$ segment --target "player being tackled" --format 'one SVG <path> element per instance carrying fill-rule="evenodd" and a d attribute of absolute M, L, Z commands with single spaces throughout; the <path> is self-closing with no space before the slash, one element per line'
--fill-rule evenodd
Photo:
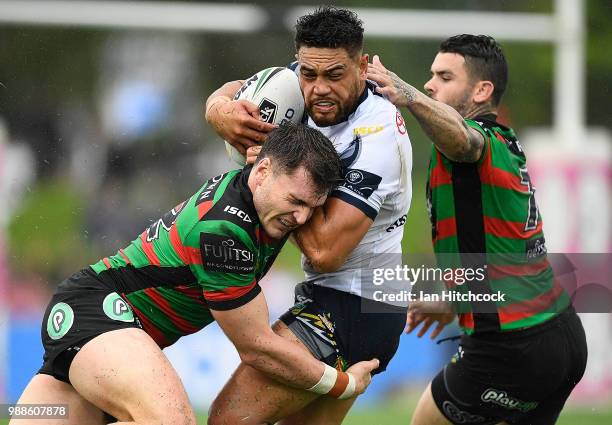
<path fill-rule="evenodd" d="M 272 331 L 269 324 L 267 305 L 258 283 L 269 269 L 291 231 L 307 221 L 315 208 L 323 203 L 339 179 L 340 161 L 331 142 L 319 132 L 304 125 L 284 124 L 272 132 L 255 165 L 228 172 L 209 180 L 191 197 L 174 208 L 143 232 L 126 248 L 74 274 L 60 284 L 47 309 L 42 326 L 42 340 L 45 351 L 42 368 L 32 379 L 19 400 L 20 404 L 67 404 L 70 414 L 62 424 L 106 424 L 105 412 L 125 424 L 196 424 L 196 419 L 180 379 L 161 350 L 185 335 L 196 332 L 216 320 L 237 349 L 243 362 L 271 378 L 291 387 L 341 398 L 357 395 L 369 384 L 371 371 L 379 365 L 377 360 L 359 363 L 345 372 L 337 371 Z M 40 420 L 19 419 L 10 424 L 41 424 Z"/>

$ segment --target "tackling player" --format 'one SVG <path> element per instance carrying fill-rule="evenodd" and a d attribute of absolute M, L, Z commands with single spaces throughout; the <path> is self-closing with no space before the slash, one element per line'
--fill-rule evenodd
<path fill-rule="evenodd" d="M 463 267 L 488 264 L 486 281 L 464 286 L 480 293 L 500 291 L 507 297 L 505 302 L 478 303 L 459 310 L 459 323 L 463 330 L 459 350 L 453 359 L 432 381 L 421 397 L 412 421 L 414 425 L 461 424 L 554 424 L 567 398 L 584 373 L 587 357 L 585 334 L 580 320 L 570 303 L 569 296 L 556 281 L 547 259 L 541 218 L 537 208 L 523 150 L 513 130 L 497 122 L 497 109 L 507 84 L 507 64 L 502 50 L 493 38 L 487 36 L 459 35 L 443 41 L 431 67 L 431 78 L 425 85 L 429 98 L 386 69 L 375 55 L 367 76 L 379 84 L 378 90 L 399 107 L 407 107 L 433 142 L 427 189 L 434 249 L 439 258 L 459 252 Z M 437 310 L 424 310 L 417 302 L 411 306 L 407 323 L 408 333 L 423 324 L 418 336 L 422 336 L 435 323 L 432 339 L 454 318 L 453 313 Z"/>
<path fill-rule="evenodd" d="M 382 364 L 376 373 L 383 372 L 397 349 L 405 320 L 405 308 L 384 307 L 382 312 L 366 314 L 365 310 L 381 304 L 371 300 L 371 270 L 400 260 L 403 224 L 410 205 L 412 156 L 410 141 L 401 115 L 393 104 L 375 94 L 373 87 L 366 79 L 368 56 L 363 54 L 363 26 L 357 15 L 347 10 L 325 7 L 298 19 L 295 39 L 297 62 L 290 67 L 297 73 L 305 101 L 309 125 L 322 131 L 334 144 L 341 157 L 344 169 L 344 180 L 321 208 L 317 208 L 308 224 L 292 233 L 302 253 L 306 281 L 296 287 L 296 305 L 280 318 L 273 329 L 302 349 L 340 370 L 363 359 L 378 358 Z M 243 362 L 210 409 L 210 424 L 257 424 L 276 421 L 291 414 L 290 423 L 326 424 L 341 423 L 354 400 L 338 401 L 280 385 Z M 258 120 L 258 107 L 244 100 L 230 100 L 240 87 L 240 81 L 225 84 L 207 100 L 206 118 L 222 137 L 244 152 L 245 148 L 264 141 L 272 126 Z"/>
<path fill-rule="evenodd" d="M 271 133 L 254 166 L 225 173 L 209 180 L 193 195 L 152 224 L 126 248 L 75 274 L 60 284 L 45 313 L 41 334 L 45 351 L 42 368 L 30 382 L 18 403 L 67 404 L 69 416 L 61 424 L 105 424 L 104 411 L 126 424 L 195 424 L 196 420 L 181 381 L 161 350 L 185 335 L 196 332 L 216 320 L 237 349 L 244 363 L 289 386 L 337 397 L 347 397 L 362 392 L 369 383 L 370 372 L 379 363 L 375 360 L 358 364 L 347 373 L 337 371 L 317 360 L 271 330 L 266 303 L 258 282 L 269 269 L 290 232 L 307 221 L 316 207 L 322 204 L 339 179 L 340 163 L 332 144 L 319 132 L 304 125 L 283 124 Z M 19 419 L 14 423 L 29 424 L 29 419 Z M 31 424 L 40 424 L 39 418 L 32 418 Z"/>

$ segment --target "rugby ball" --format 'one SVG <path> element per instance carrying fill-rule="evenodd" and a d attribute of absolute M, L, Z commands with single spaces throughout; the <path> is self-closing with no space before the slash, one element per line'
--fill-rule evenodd
<path fill-rule="evenodd" d="M 261 120 L 273 124 L 279 124 L 284 121 L 290 121 L 296 123 L 301 122 L 304 111 L 304 101 L 297 76 L 292 70 L 282 67 L 273 67 L 262 70 L 246 80 L 235 95 L 233 100 L 245 99 L 259 106 Z M 226 141 L 225 143 L 228 156 L 235 162 L 241 165 L 245 164 L 245 157 Z"/>

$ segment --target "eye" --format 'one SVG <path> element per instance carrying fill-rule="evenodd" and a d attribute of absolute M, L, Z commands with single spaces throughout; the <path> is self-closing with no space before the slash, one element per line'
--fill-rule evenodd
<path fill-rule="evenodd" d="M 302 206 L 304 203 L 304 202 L 300 200 L 293 197 L 289 197 L 288 200 L 292 205 L 298 206 Z"/>
<path fill-rule="evenodd" d="M 335 80 L 340 80 L 338 79 L 342 78 L 342 74 L 330 74 L 329 77 L 330 79 Z"/>

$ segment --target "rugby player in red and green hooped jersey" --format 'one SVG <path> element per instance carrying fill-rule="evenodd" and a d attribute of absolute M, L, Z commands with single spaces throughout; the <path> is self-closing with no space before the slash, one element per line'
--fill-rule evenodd
<path fill-rule="evenodd" d="M 385 68 L 375 55 L 367 76 L 381 85 L 378 90 L 398 106 L 404 106 L 410 111 L 433 142 L 427 187 L 428 206 L 432 223 L 434 251 L 443 266 L 470 268 L 487 266 L 484 280 L 465 285 L 461 289 L 483 294 L 501 292 L 506 300 L 455 305 L 463 332 L 458 352 L 450 363 L 435 377 L 422 395 L 412 420 L 413 424 L 554 424 L 567 398 L 584 373 L 587 355 L 584 331 L 567 295 L 557 283 L 547 260 L 542 226 L 526 164 L 525 154 L 513 130 L 497 122 L 497 109 L 507 82 L 507 64 L 502 50 L 493 38 L 487 36 L 457 35 L 443 42 L 431 67 L 431 78 L 424 86 L 429 96 L 422 93 Z M 423 324 L 418 336 L 424 335 L 432 324 L 437 324 L 431 335 L 434 339 L 455 316 L 451 309 L 414 302 L 408 313 L 407 333 Z"/>
<path fill-rule="evenodd" d="M 151 225 L 125 249 L 75 274 L 60 284 L 44 316 L 41 334 L 45 351 L 42 368 L 29 384 L 19 400 L 20 404 L 67 404 L 69 415 L 62 424 L 104 424 L 106 413 L 127 424 L 196 424 L 195 416 L 180 380 L 161 350 L 183 336 L 196 332 L 216 320 L 237 349 L 242 361 L 284 384 L 339 398 L 351 397 L 364 391 L 371 379 L 370 372 L 378 366 L 378 359 L 359 363 L 345 372 L 337 371 L 275 333 L 270 327 L 267 306 L 257 282 L 269 269 L 290 232 L 308 220 L 314 208 L 322 204 L 340 177 L 340 160 L 331 142 L 319 132 L 304 125 L 283 124 L 271 134 L 254 166 L 228 172 L 209 180 L 193 195 Z M 29 419 L 19 419 L 19 424 L 29 423 Z"/>

